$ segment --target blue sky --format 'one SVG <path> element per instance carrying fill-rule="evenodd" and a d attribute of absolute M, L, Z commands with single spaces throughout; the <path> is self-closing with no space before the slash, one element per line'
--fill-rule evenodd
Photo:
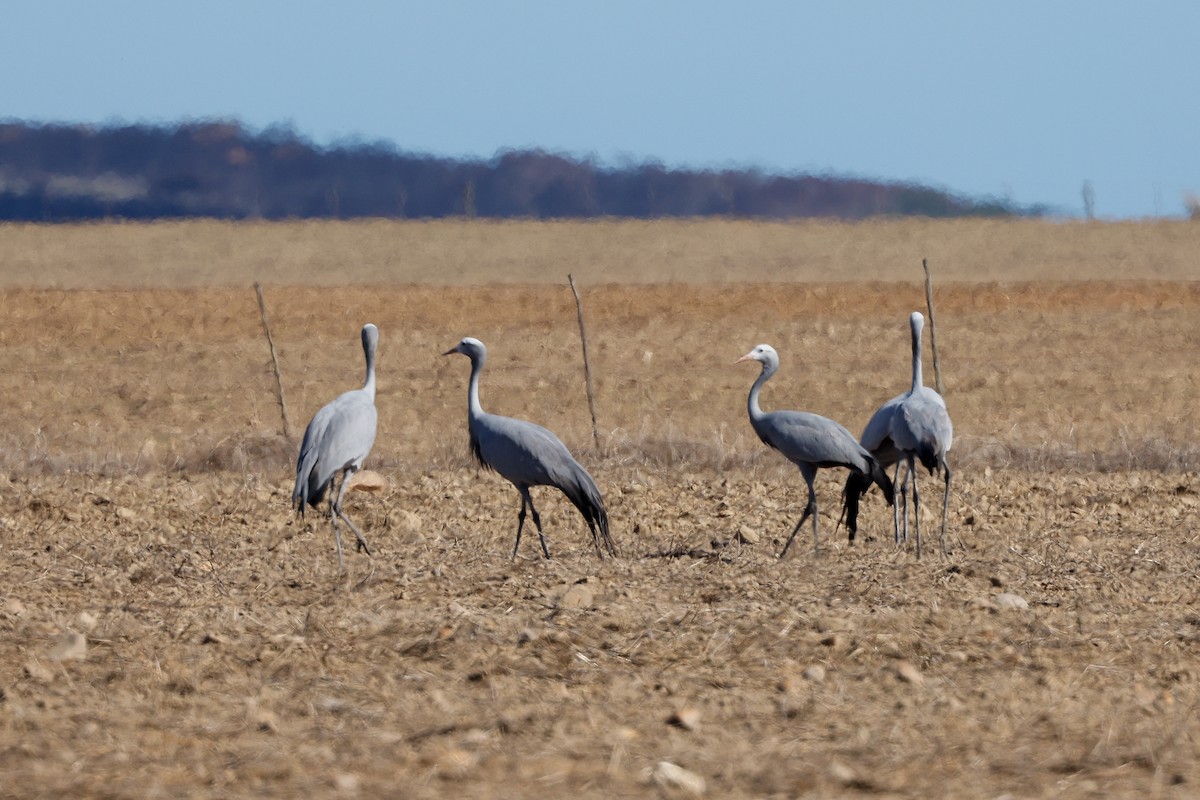
<path fill-rule="evenodd" d="M 1091 181 L 1099 217 L 1181 216 L 1186 193 L 1200 194 L 1200 3 L 1060 0 L 849 2 L 623 2 L 438 2 L 211 0 L 202 3 L 41 0 L 5 4 L 0 43 L 0 117 L 53 122 L 174 122 L 184 119 L 235 118 L 256 129 L 283 123 L 322 145 L 348 138 L 390 141 L 403 150 L 486 159 L 502 149 L 537 147 L 617 164 L 650 160 L 681 167 L 757 166 L 770 171 L 825 173 L 928 184 L 975 196 L 992 196 L 1081 214 L 1083 181 Z"/>

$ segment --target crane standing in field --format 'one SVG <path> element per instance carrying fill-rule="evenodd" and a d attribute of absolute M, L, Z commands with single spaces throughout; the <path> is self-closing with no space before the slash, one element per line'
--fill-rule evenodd
<path fill-rule="evenodd" d="M 545 558 L 550 558 L 539 515 L 533 503 L 529 488 L 536 486 L 552 486 L 559 489 L 578 510 L 588 524 L 597 553 L 602 556 L 605 549 L 615 557 L 616 551 L 610 537 L 608 519 L 599 490 L 590 475 L 571 455 L 563 443 L 548 429 L 524 420 L 487 413 L 481 408 L 478 386 L 480 374 L 486 360 L 486 347 L 477 339 L 468 336 L 442 355 L 463 354 L 471 360 L 471 370 L 468 387 L 468 425 L 471 451 L 481 465 L 498 473 L 516 487 L 522 499 L 512 557 L 516 558 L 527 506 L 532 515 Z"/>
<path fill-rule="evenodd" d="M 936 472 L 943 472 L 945 482 L 940 539 L 941 550 L 945 553 L 945 536 L 951 473 L 946 457 L 953 441 L 953 426 L 943 398 L 934 390 L 923 385 L 921 343 L 924 318 L 918 311 L 910 315 L 912 343 L 912 388 L 893 416 L 890 428 L 891 438 L 906 460 L 908 473 L 906 480 L 911 480 L 917 557 L 921 556 L 920 515 L 920 502 L 914 461 L 919 460 L 932 476 Z"/>
<path fill-rule="evenodd" d="M 814 551 L 819 553 L 818 512 L 814 486 L 815 477 L 819 468 L 844 467 L 864 477 L 868 486 L 873 482 L 879 485 L 890 504 L 894 499 L 892 483 L 869 452 L 858 443 L 846 428 L 831 419 L 811 413 L 785 410 L 764 413 L 759 404 L 759 395 L 762 387 L 779 369 L 779 355 L 770 345 L 760 344 L 734 363 L 752 360 L 762 363 L 761 373 L 750 390 L 747 403 L 751 424 L 761 440 L 797 465 L 807 485 L 808 497 L 804 511 L 780 553 L 782 560 L 805 519 L 812 515 Z"/>
<path fill-rule="evenodd" d="M 906 498 L 907 483 L 911 481 L 914 509 L 914 523 L 918 559 L 921 553 L 919 490 L 914 469 L 917 459 L 931 474 L 942 473 L 945 481 L 940 542 L 944 553 L 946 524 L 951 471 L 945 458 L 953 441 L 953 426 L 943 398 L 934 390 L 923 385 L 922 358 L 922 336 L 924 317 L 919 311 L 910 315 L 912 350 L 912 383 L 910 391 L 885 403 L 874 415 L 864 431 L 862 444 L 877 455 L 877 459 L 885 466 L 902 461 L 908 470 L 901 484 L 901 497 Z M 847 522 L 852 537 L 855 530 L 859 499 L 869 488 L 869 484 L 852 476 L 846 481 L 845 496 Z M 905 506 L 904 530 L 907 535 L 907 510 Z M 898 541 L 900 528 L 897 522 L 896 535 Z"/>
<path fill-rule="evenodd" d="M 374 403 L 376 387 L 375 358 L 379 334 L 375 325 L 368 323 L 362 328 L 361 337 L 366 363 L 366 379 L 362 388 L 343 393 L 316 413 L 306 429 L 298 458 L 292 504 L 303 517 L 306 506 L 317 508 L 328 492 L 330 517 L 335 535 L 339 567 L 344 568 L 338 520 L 344 521 L 357 538 L 357 547 L 371 554 L 366 541 L 358 527 L 343 513 L 342 504 L 351 476 L 360 469 L 374 442 L 377 428 L 377 411 Z M 335 497 L 331 486 L 340 472 L 341 478 Z"/>

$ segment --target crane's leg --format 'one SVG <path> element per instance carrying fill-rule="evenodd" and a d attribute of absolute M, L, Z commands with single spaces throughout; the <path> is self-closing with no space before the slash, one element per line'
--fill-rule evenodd
<path fill-rule="evenodd" d="M 529 508 L 538 533 L 541 546 L 545 558 L 550 559 L 546 541 L 544 535 L 542 525 L 540 521 L 540 517 L 533 502 L 532 497 L 527 487 L 525 491 L 528 498 Z"/>
<path fill-rule="evenodd" d="M 918 484 L 916 477 L 914 461 L 914 457 L 910 455 L 908 460 L 910 477 L 912 484 L 913 510 L 913 520 L 915 535 L 917 560 L 920 560 L 922 553 L 922 543 L 920 531 L 920 506 Z"/>
<path fill-rule="evenodd" d="M 528 500 L 528 489 L 519 489 L 521 494 L 522 502 L 518 517 L 518 526 L 516 534 L 516 538 L 511 558 L 515 559 L 517 554 L 523 526 L 526 516 L 526 507 Z"/>
<path fill-rule="evenodd" d="M 809 516 L 814 510 L 814 504 L 811 498 L 810 498 L 804 509 L 803 513 L 796 525 L 791 532 L 779 557 L 782 561 L 799 530 Z"/>
<path fill-rule="evenodd" d="M 814 548 L 814 555 L 819 555 L 819 516 L 813 481 L 817 470 L 813 469 L 811 476 L 805 475 L 808 486 L 809 496 L 809 504 L 811 508 L 811 515 L 813 528 Z"/>
<path fill-rule="evenodd" d="M 528 487 L 518 487 L 522 497 L 522 506 L 519 515 L 518 529 L 512 557 L 515 558 L 518 550 L 521 533 L 526 515 L 526 505 L 533 516 L 534 523 L 537 529 L 543 553 L 546 559 L 550 558 L 539 515 L 534 504 Z"/>
<path fill-rule="evenodd" d="M 907 545 L 908 535 L 908 494 L 909 486 L 914 480 L 912 470 L 905 463 L 904 475 L 901 481 L 901 508 L 900 512 L 901 516 L 901 536 L 900 541 Z"/>
<path fill-rule="evenodd" d="M 900 503 L 894 501 L 893 506 L 894 535 L 895 545 L 900 545 Z M 900 488 L 903 497 L 904 488 L 900 481 L 901 466 L 903 462 L 901 461 L 896 463 L 893 479 L 893 485 Z"/>
<path fill-rule="evenodd" d="M 944 556 L 946 552 L 946 526 L 951 476 L 951 471 L 947 463 L 943 460 L 943 466 L 945 474 L 945 485 L 941 532 L 941 548 Z"/>
<path fill-rule="evenodd" d="M 817 507 L 813 482 L 816 474 L 816 468 L 803 464 L 800 468 L 808 489 L 808 499 L 804 510 L 800 519 L 791 533 L 780 555 L 780 559 L 784 558 L 797 533 L 807 518 L 812 514 L 813 520 L 814 542 L 814 552 L 819 555 L 819 544 L 817 518 Z"/>
<path fill-rule="evenodd" d="M 358 527 L 342 512 L 343 500 L 350 476 L 353 474 L 354 470 L 345 470 L 343 474 L 336 501 L 333 506 L 333 512 L 335 519 L 339 518 L 347 524 L 355 535 L 357 542 L 356 549 L 364 551 L 371 556 L 371 552 L 366 541 Z M 339 538 L 339 555 L 340 553 L 340 536 Z"/>
<path fill-rule="evenodd" d="M 335 497 L 332 491 L 330 491 L 329 504 L 330 521 L 335 535 L 335 539 L 339 570 L 344 570 L 344 565 L 342 547 L 338 523 L 338 514 L 336 508 Z"/>
<path fill-rule="evenodd" d="M 336 521 L 335 517 L 334 526 L 335 540 L 337 552 L 339 570 L 344 570 L 344 563 L 341 543 Z"/>
<path fill-rule="evenodd" d="M 359 528 L 346 516 L 339 510 L 338 514 L 339 518 L 347 524 L 356 537 L 357 542 L 356 549 L 365 551 L 368 556 L 373 555 L 369 548 L 365 539 Z"/>

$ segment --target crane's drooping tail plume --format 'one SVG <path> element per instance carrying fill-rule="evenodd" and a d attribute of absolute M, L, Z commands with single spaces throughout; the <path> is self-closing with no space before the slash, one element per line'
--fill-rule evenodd
<path fill-rule="evenodd" d="M 317 508 L 324 501 L 326 493 L 332 482 L 321 483 L 319 474 L 315 469 L 318 458 L 317 449 L 310 437 L 306 436 L 298 459 L 297 476 L 291 500 L 293 508 L 304 518 L 307 507 Z"/>
<path fill-rule="evenodd" d="M 608 517 L 598 488 L 588 473 L 580 467 L 572 476 L 572 480 L 564 482 L 560 488 L 563 493 L 578 510 L 587 522 L 597 550 L 605 549 L 612 555 L 618 555 L 610 537 Z"/>
<path fill-rule="evenodd" d="M 938 444 L 935 440 L 923 439 L 916 443 L 916 448 L 915 455 L 920 462 L 928 471 L 930 475 L 940 475 L 942 472 L 942 459 L 941 455 L 938 451 Z"/>
<path fill-rule="evenodd" d="M 857 530 L 857 520 L 862 496 L 868 491 L 873 483 L 880 487 L 889 506 L 894 504 L 894 486 L 884 470 L 875 460 L 869 462 L 870 470 L 869 474 L 852 470 L 847 478 L 843 494 L 843 513 L 846 519 L 850 541 L 855 541 Z"/>

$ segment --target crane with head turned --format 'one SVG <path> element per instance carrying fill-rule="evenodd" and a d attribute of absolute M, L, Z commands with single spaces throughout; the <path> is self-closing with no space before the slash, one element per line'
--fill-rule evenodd
<path fill-rule="evenodd" d="M 468 426 L 471 451 L 481 465 L 498 473 L 512 483 L 520 494 L 522 500 L 512 558 L 517 554 L 527 508 L 532 515 L 545 558 L 550 558 L 541 522 L 530 493 L 532 486 L 552 486 L 559 489 L 579 511 L 589 527 L 597 553 L 602 556 L 604 551 L 615 557 L 616 551 L 610 536 L 608 517 L 599 490 L 588 472 L 575 460 L 562 442 L 548 429 L 527 421 L 488 413 L 483 410 L 479 398 L 479 378 L 487 356 L 486 346 L 479 340 L 468 336 L 442 355 L 463 354 L 471 360 L 471 371 L 468 386 Z"/>
<path fill-rule="evenodd" d="M 878 484 L 890 504 L 893 500 L 893 484 L 867 450 L 863 448 L 848 430 L 837 422 L 813 413 L 785 410 L 764 412 L 759 405 L 759 395 L 763 386 L 779 369 L 779 357 L 774 347 L 761 343 L 734 363 L 751 360 L 759 362 L 762 366 L 760 374 L 750 390 L 747 403 L 749 417 L 753 428 L 762 441 L 797 465 L 807 485 L 808 499 L 802 515 L 788 538 L 779 556 L 782 560 L 804 521 L 811 515 L 814 541 L 814 552 L 819 553 L 819 536 L 818 513 L 814 482 L 819 468 L 843 467 L 863 477 L 869 483 Z"/>
<path fill-rule="evenodd" d="M 338 521 L 343 520 L 355 535 L 358 549 L 371 553 L 359 528 L 343 512 L 343 500 L 350 478 L 362 465 L 373 445 L 377 427 L 377 412 L 374 401 L 376 385 L 375 358 L 379 335 L 375 325 L 368 323 L 362 328 L 361 337 L 366 363 L 366 379 L 362 388 L 343 393 L 318 411 L 307 426 L 298 457 L 292 503 L 302 517 L 307 506 L 317 508 L 328 493 L 330 518 L 335 534 L 339 567 L 344 567 Z M 340 482 L 336 494 L 331 491 L 335 480 L 340 474 Z"/>

